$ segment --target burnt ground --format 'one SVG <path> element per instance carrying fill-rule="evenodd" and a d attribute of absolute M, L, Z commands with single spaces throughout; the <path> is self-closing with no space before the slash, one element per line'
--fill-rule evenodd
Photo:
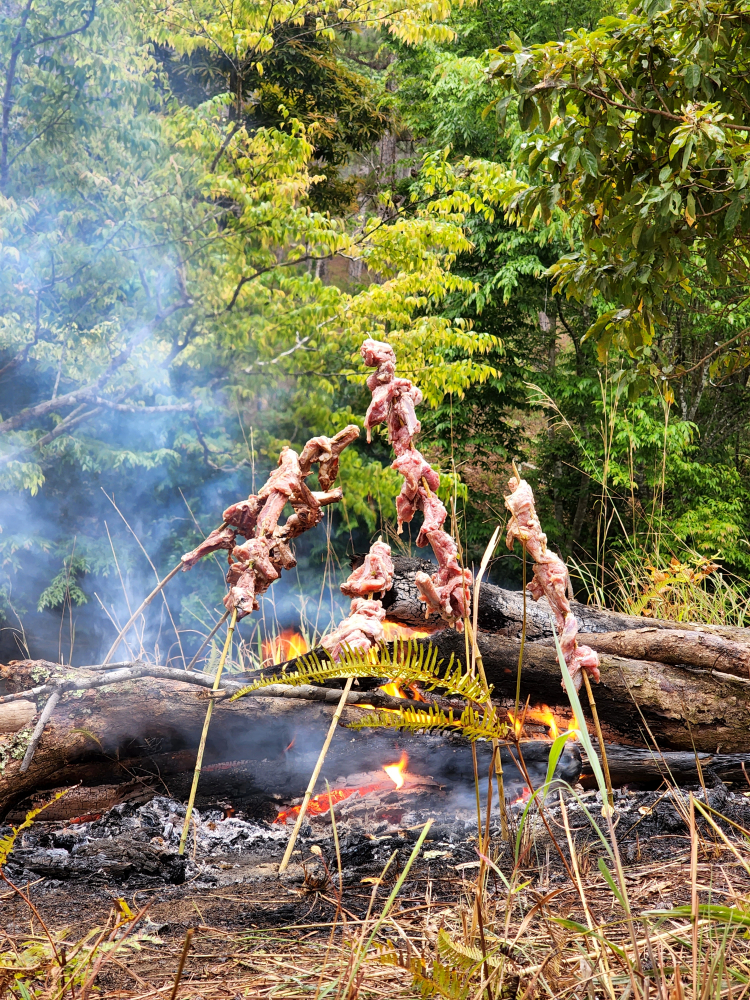
<path fill-rule="evenodd" d="M 383 802 L 369 822 L 363 821 L 363 800 L 356 796 L 338 806 L 341 878 L 330 823 L 321 816 L 304 825 L 294 862 L 283 876 L 277 870 L 289 833 L 281 827 L 205 809 L 196 818 L 185 859 L 176 855 L 184 806 L 160 796 L 145 805 L 121 804 L 94 822 L 38 824 L 22 834 L 5 870 L 15 884 L 27 890 L 38 916 L 10 888 L 0 896 L 0 927 L 15 945 L 41 936 L 40 918 L 69 942 L 77 941 L 96 926 L 105 926 L 119 898 L 135 912 L 149 904 L 139 928 L 139 948 L 108 962 L 96 980 L 106 996 L 156 996 L 173 977 L 186 930 L 197 929 L 180 996 L 269 995 L 287 975 L 294 979 L 292 958 L 327 941 L 333 919 L 346 922 L 345 937 L 356 936 L 369 907 L 377 915 L 411 853 L 423 824 L 436 807 L 418 797 L 396 820 L 384 818 Z M 687 791 L 617 791 L 615 823 L 632 904 L 637 908 L 666 909 L 689 902 L 689 832 L 684 820 Z M 457 809 L 439 814 L 401 890 L 393 913 L 399 925 L 424 937 L 435 921 L 448 925 L 471 912 L 470 902 L 480 862 L 476 848 L 476 813 Z M 550 801 L 545 812 L 552 836 L 533 809 L 521 835 L 517 882 L 529 884 L 513 896 L 514 919 L 519 919 L 546 897 L 550 913 L 580 922 L 585 919 L 578 893 L 554 844 L 571 863 L 560 808 Z M 749 893 L 750 880 L 717 833 L 699 821 L 701 901 L 732 902 Z M 567 807 L 579 870 L 601 920 L 612 917 L 613 900 L 596 866 L 605 851 L 579 803 L 569 797 Z M 750 828 L 749 793 L 719 785 L 694 794 L 741 826 Z M 507 878 L 513 877 L 513 849 L 493 823 L 493 860 Z M 497 904 L 497 919 L 504 921 L 507 892 L 497 874 L 490 872 L 487 891 Z M 581 797 L 597 822 L 603 824 L 598 793 L 586 792 Z M 515 841 L 521 804 L 511 809 L 511 841 Z M 200 984 L 211 984 L 212 993 L 189 991 Z M 393 856 L 389 870 L 380 881 L 385 863 Z"/>

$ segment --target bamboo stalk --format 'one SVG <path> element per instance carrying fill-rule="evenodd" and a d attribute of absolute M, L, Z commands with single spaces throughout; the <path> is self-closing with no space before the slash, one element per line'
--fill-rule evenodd
<path fill-rule="evenodd" d="M 501 837 L 502 841 L 508 841 L 510 837 L 506 803 L 504 791 L 504 781 L 501 756 L 499 749 L 499 743 L 498 739 L 493 739 L 492 744 L 495 755 L 496 778 L 498 785 L 500 815 L 501 819 Z M 472 645 L 473 660 L 479 671 L 480 677 L 487 693 L 487 706 L 489 710 L 493 709 L 482 656 L 479 650 L 475 632 L 468 618 L 465 618 L 465 628 Z M 481 840 L 481 823 L 479 836 Z"/>
<path fill-rule="evenodd" d="M 604 741 L 592 689 L 588 675 L 585 668 L 582 673 L 592 715 L 602 760 L 602 764 L 607 790 L 608 802 L 611 807 L 614 803 L 612 786 Z"/>
<path fill-rule="evenodd" d="M 347 681 L 335 712 L 332 718 L 330 727 L 305 793 L 291 836 L 279 868 L 280 873 L 286 871 L 311 798 L 328 750 L 347 700 L 354 678 L 350 677 Z"/>
<path fill-rule="evenodd" d="M 201 653 L 215 635 L 223 623 L 229 616 L 230 612 L 227 610 L 222 616 L 208 635 L 203 642 L 185 669 L 190 670 L 192 669 Z"/>
<path fill-rule="evenodd" d="M 202 762 L 215 699 L 211 699 L 209 702 L 199 745 L 194 774 L 178 851 L 179 855 L 184 854 L 185 846 L 189 830 L 190 817 L 192 813 L 202 766 Z M 218 690 L 227 655 L 230 647 L 237 618 L 237 608 L 235 607 L 232 612 L 225 642 L 212 687 L 213 692 Z"/>

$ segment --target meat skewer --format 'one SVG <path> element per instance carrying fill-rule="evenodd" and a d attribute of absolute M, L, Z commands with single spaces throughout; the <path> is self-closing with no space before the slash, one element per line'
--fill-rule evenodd
<path fill-rule="evenodd" d="M 535 602 L 545 596 L 554 614 L 563 654 L 576 689 L 580 690 L 584 672 L 598 682 L 599 678 L 599 655 L 587 645 L 579 646 L 577 640 L 578 622 L 571 610 L 567 595 L 569 587 L 569 575 L 567 567 L 560 557 L 547 548 L 547 539 L 536 513 L 533 494 L 530 486 L 525 480 L 514 477 L 509 480 L 510 495 L 505 497 L 505 505 L 512 515 L 508 525 L 506 541 L 508 548 L 512 549 L 515 541 L 519 541 L 533 559 L 533 578 L 526 588 Z"/>
<path fill-rule="evenodd" d="M 288 446 L 282 449 L 277 467 L 259 492 L 225 509 L 223 527 L 214 531 L 198 546 L 181 558 L 183 570 L 191 569 L 204 555 L 227 549 L 229 566 L 227 577 L 229 592 L 223 601 L 228 611 L 237 610 L 238 620 L 260 607 L 257 600 L 281 574 L 282 570 L 296 567 L 296 560 L 287 543 L 322 520 L 322 507 L 342 500 L 343 490 L 332 488 L 338 472 L 340 453 L 360 434 L 356 425 L 349 425 L 332 438 L 320 436 L 308 441 L 300 456 Z M 319 481 L 324 490 L 312 492 L 305 482 L 315 464 L 319 465 Z M 281 527 L 278 522 L 288 501 L 294 512 Z M 245 542 L 237 543 L 238 534 L 245 537 Z"/>
<path fill-rule="evenodd" d="M 460 632 L 463 628 L 463 618 L 467 615 L 472 572 L 459 566 L 456 541 L 442 528 L 448 513 L 436 494 L 440 478 L 413 443 L 413 438 L 422 429 L 414 408 L 422 401 L 422 393 L 410 380 L 395 377 L 396 356 L 392 347 L 386 343 L 368 339 L 362 344 L 361 353 L 366 365 L 377 370 L 368 377 L 366 384 L 373 394 L 365 419 L 368 442 L 374 426 L 385 422 L 389 441 L 397 456 L 391 466 L 405 478 L 396 502 L 399 533 L 404 523 L 409 523 L 418 510 L 423 512 L 424 521 L 416 542 L 419 547 L 431 546 L 437 558 L 439 570 L 431 575 L 421 572 L 416 575 L 415 583 L 425 605 L 426 617 L 435 612 Z"/>

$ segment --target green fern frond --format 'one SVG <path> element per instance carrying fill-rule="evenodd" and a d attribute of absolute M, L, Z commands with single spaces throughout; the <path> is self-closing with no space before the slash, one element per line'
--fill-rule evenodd
<path fill-rule="evenodd" d="M 488 695 L 480 680 L 465 673 L 462 666 L 451 657 L 446 669 L 442 670 L 443 661 L 438 659 L 438 649 L 432 644 L 421 645 L 415 640 L 395 640 L 392 650 L 385 642 L 370 651 L 344 649 L 339 662 L 321 661 L 315 652 L 307 654 L 297 660 L 297 671 L 264 677 L 245 687 L 232 696 L 234 700 L 272 684 L 282 683 L 287 685 L 322 684 L 330 680 L 348 678 L 383 678 L 408 684 L 416 683 L 428 690 L 445 689 L 448 693 L 476 702 L 484 702 Z"/>
<path fill-rule="evenodd" d="M 458 718 L 452 712 L 430 706 L 423 709 L 408 708 L 393 710 L 383 710 L 370 713 L 362 718 L 349 724 L 348 728 L 357 729 L 369 728 L 392 729 L 402 729 L 413 733 L 451 729 L 460 733 L 471 741 L 482 739 L 504 739 L 510 730 L 508 724 L 499 720 L 496 712 L 485 709 L 480 713 L 471 706 L 467 706 Z"/>
<path fill-rule="evenodd" d="M 466 1000 L 473 985 L 467 981 L 467 977 L 443 965 L 439 960 L 435 960 L 430 975 L 426 974 L 424 964 L 416 960 L 412 970 L 413 981 L 418 987 L 422 996 L 427 997 L 439 996 L 451 1000 Z M 416 968 L 417 962 L 421 968 Z"/>
<path fill-rule="evenodd" d="M 413 981 L 423 997 L 442 997 L 446 1000 L 465 1000 L 469 995 L 472 985 L 467 976 L 436 960 L 429 972 L 423 959 L 416 955 L 407 957 L 394 950 L 390 942 L 375 957 L 380 964 L 406 969 L 411 973 Z"/>
<path fill-rule="evenodd" d="M 356 730 L 366 728 L 397 729 L 404 729 L 410 732 L 417 732 L 427 730 L 443 730 L 447 728 L 456 728 L 459 724 L 459 720 L 455 719 L 452 710 L 446 711 L 431 706 L 424 709 L 409 709 L 383 710 L 370 713 L 362 718 L 349 724 L 348 728 Z"/>
<path fill-rule="evenodd" d="M 502 963 L 503 959 L 496 955 L 488 954 L 485 958 L 479 948 L 456 941 L 442 928 L 438 933 L 438 953 L 444 961 L 460 971 L 467 973 L 475 972 L 486 961 L 491 968 L 498 968 Z"/>

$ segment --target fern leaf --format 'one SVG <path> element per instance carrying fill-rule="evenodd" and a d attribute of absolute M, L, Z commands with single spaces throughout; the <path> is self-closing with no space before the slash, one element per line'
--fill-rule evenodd
<path fill-rule="evenodd" d="M 383 678 L 408 684 L 416 682 L 428 690 L 443 689 L 448 693 L 478 703 L 486 701 L 487 693 L 479 680 L 465 673 L 460 663 L 455 663 L 452 655 L 445 670 L 441 669 L 444 661 L 438 659 L 438 649 L 430 643 L 421 645 L 415 640 L 395 640 L 392 650 L 385 642 L 370 651 L 345 649 L 339 661 L 321 661 L 315 652 L 309 653 L 297 660 L 298 668 L 294 672 L 280 673 L 261 678 L 237 692 L 230 700 L 235 700 L 269 685 L 281 683 L 296 686 L 304 684 L 322 684 L 330 680 L 348 678 Z"/>
<path fill-rule="evenodd" d="M 19 826 L 12 829 L 10 834 L 0 839 L 0 867 L 4 865 L 13 848 L 14 843 L 19 833 L 32 826 L 34 820 L 37 815 L 64 796 L 71 789 L 63 789 L 47 802 L 40 806 L 32 809 L 27 812 L 23 821 Z"/>
<path fill-rule="evenodd" d="M 479 713 L 471 706 L 466 707 L 460 717 L 456 718 L 452 710 L 446 711 L 431 706 L 424 709 L 407 708 L 370 713 L 362 718 L 349 724 L 348 728 L 357 729 L 369 728 L 384 729 L 402 729 L 413 733 L 451 729 L 473 741 L 481 739 L 504 739 L 509 730 L 508 724 L 499 720 L 495 711 Z"/>
<path fill-rule="evenodd" d="M 503 962 L 503 957 L 489 952 L 485 957 L 479 948 L 461 943 L 453 939 L 442 927 L 438 934 L 438 953 L 444 960 L 465 973 L 474 973 L 485 961 L 490 968 L 498 968 Z"/>
<path fill-rule="evenodd" d="M 467 981 L 467 977 L 442 964 L 439 960 L 435 960 L 430 975 L 426 975 L 423 963 L 419 963 L 421 967 L 412 969 L 412 976 L 422 995 L 426 997 L 438 996 L 451 1000 L 466 1000 L 470 993 L 471 983 Z"/>

